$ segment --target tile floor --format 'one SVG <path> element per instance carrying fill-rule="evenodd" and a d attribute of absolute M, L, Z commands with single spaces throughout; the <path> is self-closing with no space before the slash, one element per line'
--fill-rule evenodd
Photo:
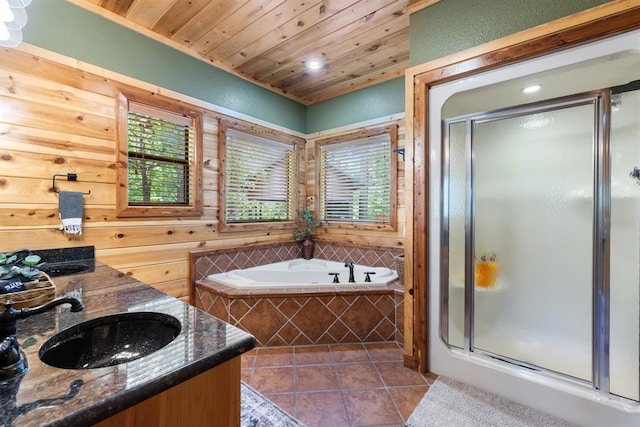
<path fill-rule="evenodd" d="M 347 344 L 271 347 L 260 347 L 242 355 L 242 379 L 254 388 L 309 427 L 403 426 L 414 409 L 436 377 L 430 373 L 424 375 L 403 366 L 403 352 L 399 345 L 392 343 L 367 343 L 363 344 Z"/>

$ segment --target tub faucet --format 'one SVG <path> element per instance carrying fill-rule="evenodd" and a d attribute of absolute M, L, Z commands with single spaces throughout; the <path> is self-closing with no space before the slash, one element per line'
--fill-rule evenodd
<path fill-rule="evenodd" d="M 27 308 L 19 310 L 13 308 L 14 302 L 9 300 L 4 303 L 4 311 L 0 312 L 0 381 L 6 380 L 26 374 L 28 367 L 26 357 L 20 348 L 17 337 L 17 320 L 26 318 L 49 310 L 59 305 L 67 303 L 71 304 L 71 312 L 77 312 L 84 309 L 83 304 L 75 298 L 67 297 L 60 297 L 40 306 L 32 308 Z"/>
<path fill-rule="evenodd" d="M 346 262 L 344 266 L 349 268 L 349 277 L 348 282 L 351 283 L 355 283 L 354 272 L 354 266 L 353 262 Z"/>

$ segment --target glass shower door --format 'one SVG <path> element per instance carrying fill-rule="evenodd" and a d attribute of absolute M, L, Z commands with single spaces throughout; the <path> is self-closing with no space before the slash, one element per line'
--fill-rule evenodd
<path fill-rule="evenodd" d="M 484 117 L 472 121 L 472 150 L 473 226 L 472 238 L 474 272 L 472 348 L 493 356 L 540 367 L 588 381 L 592 381 L 592 317 L 594 205 L 594 157 L 596 138 L 597 97 L 526 111 Z"/>
<path fill-rule="evenodd" d="M 612 95 L 611 134 L 611 246 L 610 281 L 611 315 L 610 326 L 611 330 L 610 345 L 610 389 L 611 393 L 640 401 L 640 315 L 640 181 L 629 174 L 636 168 L 640 168 L 640 90 L 623 91 Z"/>

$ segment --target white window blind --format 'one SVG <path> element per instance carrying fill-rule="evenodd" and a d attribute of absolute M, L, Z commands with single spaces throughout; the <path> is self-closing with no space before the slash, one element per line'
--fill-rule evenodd
<path fill-rule="evenodd" d="M 319 170 L 320 198 L 320 210 L 323 220 L 328 221 L 371 222 L 389 222 L 391 210 L 391 138 L 389 132 L 374 136 L 333 144 L 320 145 L 320 166 Z"/>
<path fill-rule="evenodd" d="M 291 221 L 294 208 L 296 176 L 295 171 L 295 146 L 263 137 L 228 128 L 226 132 L 225 193 L 225 219 L 227 223 L 267 221 Z"/>
<path fill-rule="evenodd" d="M 192 118 L 135 102 L 130 102 L 128 116 L 128 197 L 130 205 L 189 205 L 193 195 L 192 175 L 190 169 L 194 163 L 195 141 L 195 129 Z"/>

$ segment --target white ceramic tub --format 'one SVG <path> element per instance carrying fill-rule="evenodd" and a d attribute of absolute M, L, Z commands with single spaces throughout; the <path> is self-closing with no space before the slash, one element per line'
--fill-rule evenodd
<path fill-rule="evenodd" d="M 307 286 L 315 288 L 323 286 L 332 287 L 343 285 L 347 286 L 361 285 L 384 287 L 398 278 L 396 271 L 385 267 L 371 267 L 360 265 L 354 265 L 354 273 L 355 283 L 349 283 L 349 269 L 345 267 L 345 263 L 319 259 L 306 260 L 302 259 L 296 259 L 271 264 L 209 275 L 207 279 L 238 289 L 286 288 L 290 287 L 303 288 Z M 328 273 L 339 273 L 339 284 L 333 283 L 333 276 Z M 365 272 L 371 272 L 375 274 L 370 274 L 371 282 L 365 282 Z"/>

